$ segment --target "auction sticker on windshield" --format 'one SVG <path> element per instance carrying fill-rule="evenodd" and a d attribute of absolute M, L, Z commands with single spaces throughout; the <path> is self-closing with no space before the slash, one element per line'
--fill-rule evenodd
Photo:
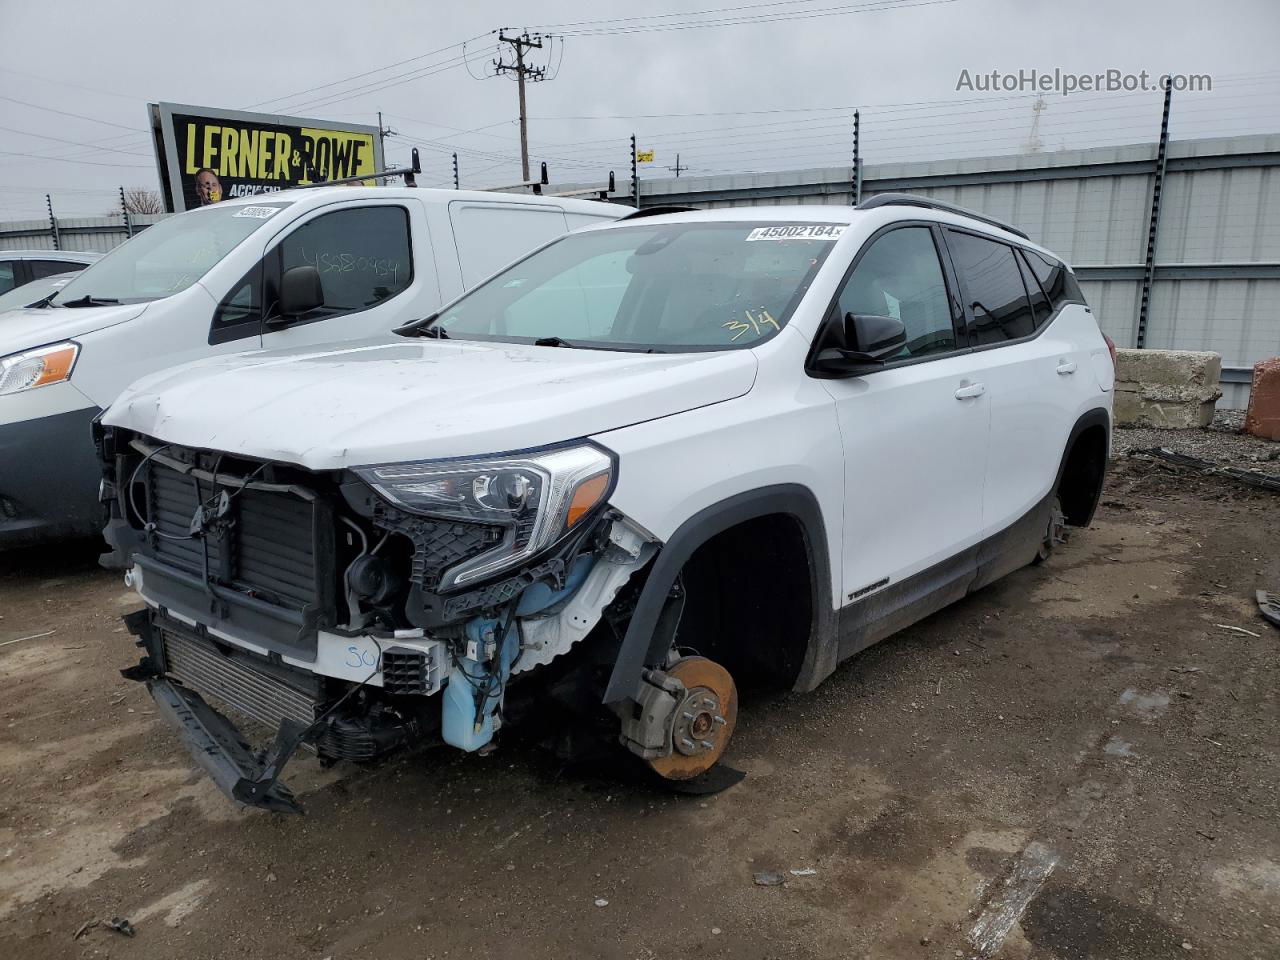
<path fill-rule="evenodd" d="M 746 237 L 746 241 L 771 240 L 817 240 L 834 241 L 839 239 L 845 229 L 845 225 L 819 224 L 805 224 L 801 225 L 785 225 L 757 227 Z"/>
<path fill-rule="evenodd" d="M 244 207 L 232 215 L 235 217 L 247 217 L 261 219 L 266 219 L 278 212 L 279 207 L 265 206 L 257 206 L 252 205 Z"/>

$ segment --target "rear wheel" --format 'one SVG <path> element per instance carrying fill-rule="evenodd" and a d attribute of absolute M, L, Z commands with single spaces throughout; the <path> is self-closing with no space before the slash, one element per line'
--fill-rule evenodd
<path fill-rule="evenodd" d="M 735 728 L 737 712 L 737 695 L 736 686 L 729 672 L 719 664 L 703 657 L 692 656 L 680 659 L 666 670 L 667 675 L 680 681 L 687 691 L 675 709 L 671 752 L 668 756 L 653 758 L 645 761 L 659 776 L 671 780 L 688 780 L 703 774 L 718 762 L 724 754 Z"/>

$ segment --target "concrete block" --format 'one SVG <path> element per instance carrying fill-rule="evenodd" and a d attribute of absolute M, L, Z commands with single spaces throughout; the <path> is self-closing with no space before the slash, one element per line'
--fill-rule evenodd
<path fill-rule="evenodd" d="M 1217 399 L 1222 396 L 1219 385 L 1221 374 L 1221 356 L 1214 352 L 1170 350 L 1121 349 L 1117 351 L 1116 380 L 1114 391 L 1114 416 L 1116 425 L 1179 429 L 1203 428 L 1212 421 Z"/>
<path fill-rule="evenodd" d="M 1280 357 L 1261 361 L 1254 366 L 1252 383 L 1244 427 L 1246 433 L 1262 438 L 1280 441 Z"/>

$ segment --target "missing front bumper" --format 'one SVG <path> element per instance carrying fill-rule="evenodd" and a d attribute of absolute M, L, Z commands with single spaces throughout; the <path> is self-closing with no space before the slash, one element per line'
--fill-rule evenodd
<path fill-rule="evenodd" d="M 163 717 L 176 728 L 193 757 L 226 795 L 243 804 L 279 812 L 302 812 L 301 806 L 278 778 L 300 745 L 315 751 L 322 760 L 370 761 L 420 736 L 419 722 L 388 706 L 386 697 L 359 684 L 324 682 L 324 678 L 276 665 L 268 659 L 214 642 L 203 630 L 188 628 L 159 612 L 145 609 L 123 618 L 145 653 L 141 663 L 121 672 L 126 678 L 145 683 Z M 208 702 L 206 698 L 277 733 L 267 749 L 256 749 L 233 721 Z"/>

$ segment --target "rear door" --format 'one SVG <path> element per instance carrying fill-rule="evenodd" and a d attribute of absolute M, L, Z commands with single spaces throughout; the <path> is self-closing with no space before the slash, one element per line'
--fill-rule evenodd
<path fill-rule="evenodd" d="M 1045 293 L 1023 250 L 975 231 L 947 228 L 945 237 L 960 280 L 980 377 L 986 385 L 991 419 L 991 439 L 983 498 L 984 536 L 996 535 L 1033 511 L 1050 492 L 1082 399 L 1081 383 L 1091 379 L 1089 358 L 1055 320 L 1060 312 Z"/>
<path fill-rule="evenodd" d="M 989 408 L 981 378 L 975 377 L 957 292 L 940 253 L 940 231 L 930 224 L 917 222 L 888 228 L 873 236 L 857 257 L 832 308 L 836 317 L 851 313 L 891 316 L 904 322 L 908 342 L 902 353 L 874 372 L 824 382 L 835 399 L 845 458 L 846 504 L 843 569 L 846 604 L 929 570 L 921 591 L 896 591 L 893 603 L 906 608 L 925 594 L 965 580 L 973 565 L 963 562 L 964 551 L 979 540 L 982 529 L 982 497 L 987 455 Z"/>

